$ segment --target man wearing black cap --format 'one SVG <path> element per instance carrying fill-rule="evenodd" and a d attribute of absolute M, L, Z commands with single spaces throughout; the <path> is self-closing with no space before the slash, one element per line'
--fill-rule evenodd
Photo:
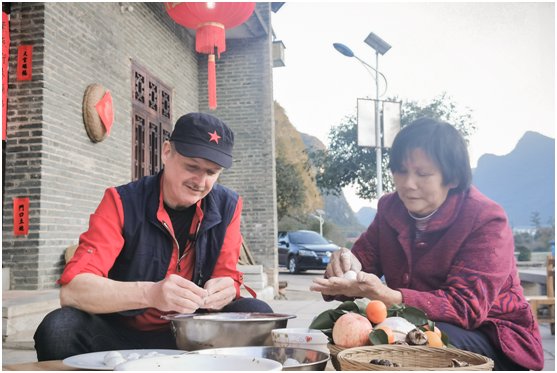
<path fill-rule="evenodd" d="M 162 149 L 163 171 L 128 184 L 107 189 L 101 203 L 90 219 L 89 229 L 80 236 L 79 245 L 58 281 L 61 285 L 60 300 L 62 308 L 48 314 L 35 332 L 35 346 L 39 361 L 60 359 L 88 352 L 145 348 L 176 348 L 176 343 L 168 321 L 160 317 L 168 313 L 188 313 L 218 310 L 225 312 L 273 312 L 267 304 L 256 299 L 240 297 L 241 273 L 236 270 L 241 247 L 240 222 L 242 199 L 238 194 L 216 182 L 223 169 L 231 167 L 234 135 L 228 126 L 216 117 L 202 113 L 190 113 L 179 118 L 169 141 L 165 142 Z"/>

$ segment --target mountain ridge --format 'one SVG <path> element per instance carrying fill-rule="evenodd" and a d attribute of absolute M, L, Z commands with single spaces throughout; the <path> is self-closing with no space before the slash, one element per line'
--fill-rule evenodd
<path fill-rule="evenodd" d="M 555 216 L 555 140 L 539 133 L 528 130 L 519 141 L 511 152 L 505 155 L 484 154 L 479 158 L 477 167 L 473 171 L 473 184 L 484 194 L 502 206 L 508 215 L 511 226 L 516 227 L 529 227 L 533 226 L 531 219 L 533 213 L 540 213 L 540 224 L 547 225 Z"/>

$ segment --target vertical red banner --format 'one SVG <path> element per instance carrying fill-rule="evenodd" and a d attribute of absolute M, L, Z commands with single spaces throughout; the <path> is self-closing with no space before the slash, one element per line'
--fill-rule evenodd
<path fill-rule="evenodd" d="M 9 50 L 10 46 L 9 19 L 8 14 L 2 11 L 2 140 L 6 141 L 7 119 L 7 115 L 6 117 L 7 109 L 8 83 Z"/>
<path fill-rule="evenodd" d="M 21 81 L 32 80 L 32 61 L 33 45 L 22 45 L 18 47 L 17 73 L 17 80 Z"/>
<path fill-rule="evenodd" d="M 29 230 L 29 197 L 24 197 L 20 198 L 13 198 L 13 213 L 14 231 L 14 235 L 18 236 L 21 235 L 27 235 Z"/>

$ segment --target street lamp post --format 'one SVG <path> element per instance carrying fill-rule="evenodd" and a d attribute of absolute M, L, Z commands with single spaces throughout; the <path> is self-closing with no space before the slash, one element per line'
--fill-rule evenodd
<path fill-rule="evenodd" d="M 376 82 L 376 90 L 375 113 L 375 124 L 376 142 L 376 164 L 377 186 L 377 199 L 381 198 L 382 192 L 382 147 L 381 134 L 379 114 L 379 91 L 378 72 L 379 54 L 380 53 L 376 52 L 376 72 L 375 76 Z"/>
<path fill-rule="evenodd" d="M 364 42 L 370 46 L 375 50 L 376 60 L 375 75 L 376 91 L 375 114 L 376 149 L 376 163 L 377 185 L 377 199 L 379 199 L 383 193 L 382 188 L 382 144 L 379 113 L 379 69 L 379 54 L 384 55 L 391 47 L 391 46 L 374 33 L 370 33 Z"/>
<path fill-rule="evenodd" d="M 381 75 L 386 82 L 385 76 L 379 72 L 378 64 L 379 62 L 379 54 L 384 55 L 392 46 L 373 33 L 370 33 L 364 42 L 370 46 L 375 50 L 376 58 L 375 68 L 371 66 L 353 53 L 352 50 L 343 44 L 339 43 L 334 43 L 333 45 L 336 50 L 347 57 L 354 57 L 361 63 L 375 72 L 375 86 L 376 90 L 375 111 L 375 116 L 374 120 L 375 124 L 376 156 L 377 199 L 379 199 L 383 193 L 382 182 L 382 149 L 381 128 L 379 112 L 379 75 Z"/>
<path fill-rule="evenodd" d="M 310 215 L 318 220 L 319 220 L 320 226 L 320 234 L 322 237 L 323 233 L 323 228 L 324 220 L 323 215 L 326 213 L 322 210 L 318 209 L 316 211 L 318 215 L 312 214 L 310 214 Z"/>

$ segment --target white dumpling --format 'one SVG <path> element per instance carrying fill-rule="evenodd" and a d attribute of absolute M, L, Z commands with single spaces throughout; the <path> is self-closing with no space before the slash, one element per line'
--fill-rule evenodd
<path fill-rule="evenodd" d="M 105 364 L 110 360 L 116 358 L 122 358 L 123 360 L 123 355 L 118 351 L 111 351 L 107 353 L 106 353 L 103 359 L 103 361 Z"/>
<path fill-rule="evenodd" d="M 290 358 L 288 358 L 282 363 L 284 367 L 300 365 L 299 361 L 295 360 L 297 359 Z"/>
<path fill-rule="evenodd" d="M 122 357 L 113 357 L 105 361 L 105 365 L 108 367 L 113 368 L 122 363 L 127 362 L 127 361 L 124 357 L 120 356 Z"/>
<path fill-rule="evenodd" d="M 129 361 L 140 359 L 142 357 L 141 354 L 135 352 L 131 352 L 133 353 L 128 354 L 126 358 Z"/>
<path fill-rule="evenodd" d="M 164 354 L 162 354 L 156 351 L 152 351 L 142 356 L 141 358 L 149 358 L 153 357 L 164 356 Z"/>

